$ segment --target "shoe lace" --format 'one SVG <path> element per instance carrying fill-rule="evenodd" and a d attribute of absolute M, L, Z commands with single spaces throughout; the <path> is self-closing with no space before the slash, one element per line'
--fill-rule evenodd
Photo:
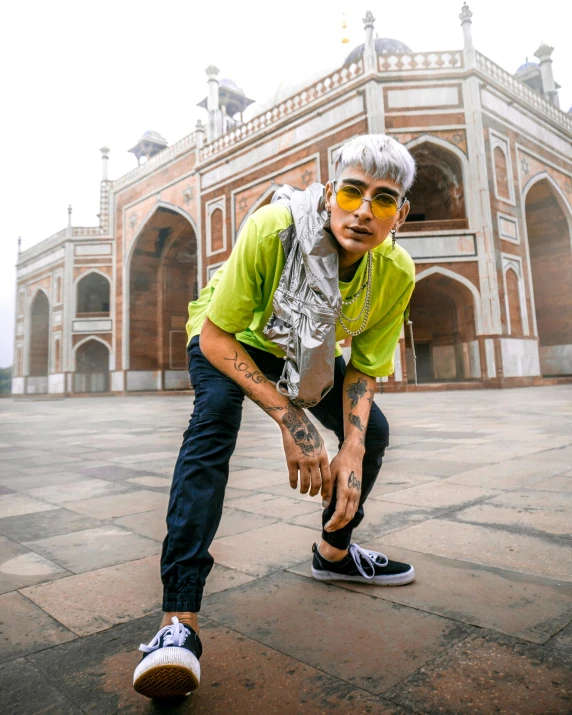
<path fill-rule="evenodd" d="M 179 622 L 178 618 L 174 616 L 172 619 L 172 624 L 164 627 L 158 632 L 154 638 L 148 645 L 144 644 L 140 645 L 139 650 L 145 653 L 150 653 L 161 647 L 161 639 L 164 635 L 162 646 L 182 646 L 189 634 L 189 630 L 184 625 Z"/>
<path fill-rule="evenodd" d="M 377 552 L 364 549 L 354 543 L 352 543 L 349 548 L 349 552 L 358 570 L 363 577 L 367 579 L 372 579 L 375 575 L 375 565 L 386 566 L 388 562 L 388 558 L 384 554 Z"/>

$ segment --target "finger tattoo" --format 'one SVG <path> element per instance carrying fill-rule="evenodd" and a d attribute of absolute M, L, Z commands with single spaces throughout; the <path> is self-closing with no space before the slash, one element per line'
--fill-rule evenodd
<path fill-rule="evenodd" d="M 349 476 L 348 481 L 348 486 L 350 489 L 353 488 L 357 489 L 358 491 L 361 490 L 361 485 L 362 485 L 361 481 L 356 478 L 355 475 L 354 471 L 352 471 Z"/>

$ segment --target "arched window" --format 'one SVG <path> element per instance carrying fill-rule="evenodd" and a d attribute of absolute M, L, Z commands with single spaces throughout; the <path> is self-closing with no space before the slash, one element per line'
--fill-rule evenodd
<path fill-rule="evenodd" d="M 508 308 L 510 323 L 510 334 L 516 336 L 521 336 L 523 333 L 523 327 L 520 300 L 520 290 L 519 285 L 520 281 L 518 276 L 514 269 L 510 268 L 506 272 L 506 284 Z"/>
<path fill-rule="evenodd" d="M 223 222 L 223 213 L 221 209 L 217 208 L 213 212 L 210 219 L 211 233 L 211 252 L 215 252 L 224 249 Z"/>
<path fill-rule="evenodd" d="M 507 158 L 504 151 L 498 146 L 496 146 L 493 151 L 495 176 L 496 180 L 497 193 L 499 197 L 510 200 L 510 194 L 508 174 Z"/>
<path fill-rule="evenodd" d="M 109 280 L 100 274 L 93 272 L 88 274 L 79 281 L 77 285 L 77 314 L 109 314 L 110 304 L 110 287 Z"/>
<path fill-rule="evenodd" d="M 77 348 L 75 356 L 76 367 L 74 377 L 74 392 L 79 393 L 106 392 L 109 390 L 109 350 L 104 344 L 99 341 L 94 339 L 90 339 Z"/>
<path fill-rule="evenodd" d="M 49 338 L 49 302 L 45 293 L 41 289 L 36 295 L 32 304 L 30 322 L 30 376 L 35 377 L 47 376 L 48 372 Z"/>
<path fill-rule="evenodd" d="M 60 340 L 56 338 L 54 345 L 54 373 L 60 373 L 61 369 L 61 357 Z"/>
<path fill-rule="evenodd" d="M 466 215 L 462 166 L 458 157 L 450 150 L 427 141 L 412 148 L 411 152 L 417 164 L 417 175 L 409 197 L 411 209 L 402 231 L 458 230 L 468 227 Z"/>

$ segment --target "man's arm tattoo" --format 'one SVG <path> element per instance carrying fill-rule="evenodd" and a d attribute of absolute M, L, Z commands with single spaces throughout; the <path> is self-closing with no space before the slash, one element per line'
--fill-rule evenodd
<path fill-rule="evenodd" d="M 245 387 L 239 386 L 245 395 L 246 396 L 267 413 L 287 410 L 285 406 L 269 406 L 265 405 L 260 401 L 254 398 L 251 390 Z"/>
<path fill-rule="evenodd" d="M 361 481 L 356 478 L 354 472 L 355 471 L 352 471 L 349 476 L 348 481 L 348 488 L 352 489 L 353 488 L 357 489 L 358 491 L 361 490 Z"/>
<path fill-rule="evenodd" d="M 292 436 L 297 446 L 307 455 L 316 453 L 321 454 L 321 438 L 316 428 L 303 412 L 296 410 L 293 406 L 289 404 L 286 409 L 286 413 L 281 418 L 283 423 Z"/>
<path fill-rule="evenodd" d="M 357 428 L 360 432 L 364 432 L 364 426 L 362 422 L 358 416 L 350 412 L 348 416 L 349 422 Z"/>
<path fill-rule="evenodd" d="M 346 393 L 349 399 L 351 404 L 351 408 L 355 408 L 361 398 L 365 395 L 368 390 L 367 385 L 367 381 L 362 378 L 358 378 L 357 382 L 351 383 L 346 387 Z"/>
<path fill-rule="evenodd" d="M 234 367 L 238 372 L 242 372 L 247 379 L 250 379 L 254 382 L 258 384 L 266 381 L 266 378 L 258 371 L 251 371 L 249 365 L 245 362 L 239 362 L 238 354 L 235 350 L 234 357 L 228 358 L 224 358 L 224 360 L 232 362 Z"/>

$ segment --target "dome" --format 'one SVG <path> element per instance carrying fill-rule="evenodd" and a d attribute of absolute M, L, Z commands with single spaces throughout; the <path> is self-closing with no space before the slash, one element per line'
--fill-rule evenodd
<path fill-rule="evenodd" d="M 396 54 L 411 53 L 412 51 L 409 47 L 402 42 L 391 38 L 376 38 L 375 43 L 376 54 Z M 344 62 L 344 66 L 348 66 L 358 61 L 363 56 L 365 45 L 361 44 L 353 49 Z"/>
<path fill-rule="evenodd" d="M 219 85 L 220 86 L 226 87 L 234 91 L 243 95 L 244 95 L 244 91 L 237 86 L 235 82 L 227 78 L 224 78 L 220 80 Z"/>
<path fill-rule="evenodd" d="M 515 73 L 515 76 L 526 74 L 531 70 L 535 69 L 539 69 L 539 64 L 534 62 L 527 61 L 518 68 Z"/>
<path fill-rule="evenodd" d="M 159 132 L 151 130 L 144 132 L 142 139 L 154 142 L 159 144 L 163 144 L 167 145 L 166 140 L 161 136 Z"/>

